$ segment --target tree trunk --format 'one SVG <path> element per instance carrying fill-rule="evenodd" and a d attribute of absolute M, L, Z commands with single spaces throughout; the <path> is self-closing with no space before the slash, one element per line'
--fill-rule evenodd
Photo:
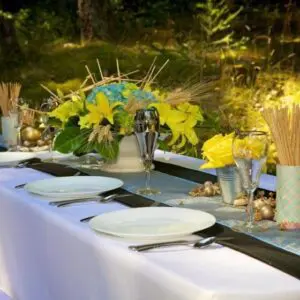
<path fill-rule="evenodd" d="M 99 1 L 95 1 L 94 11 L 97 16 L 97 37 L 104 40 L 109 38 L 113 32 L 112 31 L 114 30 L 113 23 L 113 13 L 111 5 L 110 0 L 97 0 Z"/>
<path fill-rule="evenodd" d="M 7 61 L 9 60 L 13 60 L 22 56 L 22 52 L 19 44 L 18 41 L 15 28 L 14 21 L 13 19 L 9 19 L 2 16 L 0 16 L 0 43 L 1 55 L 3 59 Z M 4 8 L 1 1 L 0 4 L 0 9 L 2 9 L 6 12 L 5 6 Z"/>
<path fill-rule="evenodd" d="M 93 25 L 92 21 L 93 17 L 93 13 L 92 0 L 78 0 L 78 13 L 80 21 L 81 36 L 81 40 L 83 43 L 89 41 L 91 41 L 93 37 Z"/>
<path fill-rule="evenodd" d="M 283 32 L 283 38 L 291 38 L 292 34 L 291 28 L 291 24 L 294 11 L 293 8 L 293 0 L 287 0 L 285 6 L 286 10 L 284 19 Z"/>

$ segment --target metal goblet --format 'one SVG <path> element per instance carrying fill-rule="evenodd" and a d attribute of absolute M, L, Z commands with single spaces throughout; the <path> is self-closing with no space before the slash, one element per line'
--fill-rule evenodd
<path fill-rule="evenodd" d="M 135 131 L 140 149 L 142 159 L 144 164 L 146 175 L 145 187 L 137 190 L 137 194 L 148 195 L 155 195 L 160 193 L 160 191 L 156 189 L 151 188 L 150 184 L 152 163 L 154 156 L 154 152 L 156 148 L 160 125 L 158 111 L 154 108 L 147 109 L 142 109 L 137 111 L 135 117 Z"/>

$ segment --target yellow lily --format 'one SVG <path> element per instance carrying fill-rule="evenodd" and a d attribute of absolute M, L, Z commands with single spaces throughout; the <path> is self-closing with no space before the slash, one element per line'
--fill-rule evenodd
<path fill-rule="evenodd" d="M 82 128 L 86 127 L 90 127 L 94 124 L 99 124 L 104 120 L 102 119 L 106 119 L 111 123 L 109 124 L 114 124 L 114 119 L 113 119 L 116 112 L 115 108 L 124 104 L 121 102 L 116 102 L 111 105 L 110 106 L 109 100 L 105 95 L 104 93 L 98 93 L 96 96 L 96 103 L 94 104 L 87 104 L 86 107 L 89 112 L 88 114 L 80 118 L 80 122 L 79 123 L 81 127 Z"/>
<path fill-rule="evenodd" d="M 151 104 L 151 106 L 157 108 L 160 116 L 160 125 L 167 125 L 171 129 L 172 133 L 172 138 L 170 142 L 169 141 L 169 146 L 174 145 L 178 140 L 181 136 L 182 139 L 179 145 L 182 148 L 186 142 L 186 138 L 192 145 L 196 145 L 199 141 L 194 129 L 197 122 L 203 119 L 200 109 L 198 106 L 187 103 L 183 103 L 177 106 L 177 109 L 172 108 L 170 104 L 162 102 L 159 103 Z"/>
<path fill-rule="evenodd" d="M 181 136 L 185 136 L 188 141 L 193 145 L 194 145 L 198 144 L 199 140 L 194 129 L 195 124 L 196 126 L 197 121 L 196 121 L 188 119 L 187 120 L 181 123 L 177 124 L 172 124 L 170 127 L 171 130 L 173 135 L 171 140 L 169 143 L 170 146 L 175 144 L 179 138 Z"/>
<path fill-rule="evenodd" d="M 160 124 L 163 125 L 167 124 L 170 128 L 174 125 L 183 122 L 186 118 L 186 116 L 184 112 L 179 111 L 172 108 L 170 104 L 161 102 L 162 103 L 156 103 L 149 105 L 152 107 L 154 107 L 158 110 L 160 118 Z"/>
<path fill-rule="evenodd" d="M 84 105 L 83 101 L 81 101 L 77 98 L 75 97 L 71 99 L 73 100 L 69 100 L 65 102 L 60 105 L 54 110 L 53 111 L 48 113 L 49 117 L 54 117 L 58 119 L 63 123 L 66 123 L 69 119 L 69 118 L 73 116 L 77 116 L 83 109 Z"/>
<path fill-rule="evenodd" d="M 198 105 L 194 105 L 187 102 L 184 102 L 177 105 L 177 109 L 187 114 L 187 119 L 189 119 L 192 121 L 198 121 L 202 122 L 204 120 L 201 109 Z"/>
<path fill-rule="evenodd" d="M 203 118 L 200 107 L 196 105 L 193 105 L 189 103 L 185 102 L 186 103 L 180 103 L 177 107 L 178 111 L 184 113 L 185 115 L 185 121 L 179 124 L 178 123 L 174 124 L 171 124 L 171 129 L 173 134 L 173 138 L 172 139 L 169 143 L 169 145 L 173 145 L 177 141 L 180 136 L 185 136 L 188 141 L 193 145 L 194 145 L 198 144 L 199 140 L 194 129 L 194 128 L 199 121 L 203 121 Z"/>

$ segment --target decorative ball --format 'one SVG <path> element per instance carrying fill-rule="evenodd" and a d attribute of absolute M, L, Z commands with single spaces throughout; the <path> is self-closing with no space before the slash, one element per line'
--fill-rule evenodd
<path fill-rule="evenodd" d="M 204 195 L 207 196 L 211 196 L 215 195 L 215 191 L 212 186 L 208 186 L 204 187 Z"/>
<path fill-rule="evenodd" d="M 234 200 L 233 205 L 236 206 L 246 206 L 248 203 L 248 199 L 244 197 L 240 197 L 242 198 L 238 198 Z"/>
<path fill-rule="evenodd" d="M 51 134 L 46 134 L 43 139 L 45 139 L 43 140 L 47 142 L 52 140 L 53 139 L 53 135 Z"/>
<path fill-rule="evenodd" d="M 221 193 L 220 187 L 216 184 L 215 183 L 212 187 L 214 191 L 214 195 L 220 195 Z"/>
<path fill-rule="evenodd" d="M 204 181 L 204 187 L 210 187 L 214 184 L 210 181 L 206 181 L 205 183 Z"/>
<path fill-rule="evenodd" d="M 37 146 L 41 146 L 40 147 L 45 145 L 45 141 L 41 140 L 38 140 L 37 142 Z"/>
<path fill-rule="evenodd" d="M 263 219 L 269 220 L 273 220 L 274 216 L 274 210 L 271 205 L 266 204 L 265 206 L 264 204 L 264 206 L 260 208 L 260 212 Z"/>
<path fill-rule="evenodd" d="M 41 135 L 41 132 L 39 130 L 29 126 L 25 128 L 21 131 L 21 136 L 24 141 L 35 142 L 40 139 Z"/>
<path fill-rule="evenodd" d="M 264 200 L 265 204 L 271 205 L 271 201 L 273 201 L 269 198 L 268 198 Z"/>
<path fill-rule="evenodd" d="M 29 152 L 30 150 L 30 148 L 26 147 L 21 147 L 19 148 L 21 152 Z"/>
<path fill-rule="evenodd" d="M 27 140 L 26 139 L 23 143 L 23 146 L 27 147 L 31 147 L 35 145 L 35 143 Z"/>
<path fill-rule="evenodd" d="M 51 145 L 52 144 L 52 140 L 50 139 L 46 139 L 48 140 L 44 140 L 45 144 L 47 145 Z"/>
<path fill-rule="evenodd" d="M 260 209 L 264 206 L 266 205 L 265 201 L 261 198 L 258 199 L 253 202 L 253 204 L 254 208 L 259 210 Z"/>
<path fill-rule="evenodd" d="M 263 218 L 261 212 L 258 210 L 256 210 L 254 216 L 255 221 L 261 221 Z"/>

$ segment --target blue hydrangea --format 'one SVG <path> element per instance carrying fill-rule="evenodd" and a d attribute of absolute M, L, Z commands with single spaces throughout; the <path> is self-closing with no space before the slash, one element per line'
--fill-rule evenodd
<path fill-rule="evenodd" d="M 157 101 L 155 97 L 152 93 L 147 91 L 141 90 L 135 85 L 130 83 L 124 82 L 120 82 L 122 83 L 113 83 L 97 87 L 94 88 L 88 96 L 87 101 L 91 103 L 95 102 L 96 95 L 100 92 L 104 93 L 107 98 L 108 98 L 110 102 L 114 102 L 119 101 L 127 104 L 128 96 L 131 95 L 137 100 L 144 101 L 153 101 L 151 102 Z M 126 96 L 123 95 L 125 94 Z"/>
<path fill-rule="evenodd" d="M 156 99 L 154 95 L 150 92 L 142 90 L 135 90 L 131 93 L 137 100 L 141 100 L 148 101 L 146 100 L 152 101 L 156 101 Z"/>
<path fill-rule="evenodd" d="M 113 83 L 111 84 L 105 85 L 103 86 L 95 87 L 88 96 L 87 99 L 88 102 L 94 102 L 97 94 L 100 92 L 104 93 L 108 99 L 112 102 L 117 101 L 126 102 L 126 98 L 122 94 L 126 88 L 126 83 Z"/>

